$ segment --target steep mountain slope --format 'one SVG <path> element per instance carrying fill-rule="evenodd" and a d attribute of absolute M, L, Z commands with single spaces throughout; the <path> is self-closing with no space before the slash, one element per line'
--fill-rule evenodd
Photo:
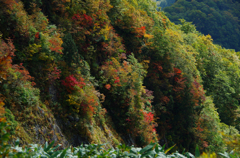
<path fill-rule="evenodd" d="M 83 143 L 107 143 L 106 148 L 123 143 L 130 145 L 144 146 L 152 142 L 158 142 L 169 147 L 176 144 L 175 150 L 183 150 L 194 151 L 197 144 L 201 150 L 216 151 L 225 151 L 227 146 L 225 142 L 228 138 L 227 134 L 237 135 L 239 127 L 239 81 L 240 77 L 238 53 L 213 44 L 210 36 L 199 33 L 192 24 L 185 21 L 180 25 L 173 24 L 163 13 L 156 10 L 155 3 L 150 0 L 110 0 L 87 0 L 83 1 L 57 0 L 34 0 L 28 1 L 2 0 L 0 4 L 1 34 L 0 57 L 0 99 L 1 103 L 8 112 L 4 115 L 11 126 L 11 131 L 15 137 L 20 137 L 22 144 L 34 143 L 42 143 L 46 141 L 56 140 L 60 143 L 77 146 Z"/>

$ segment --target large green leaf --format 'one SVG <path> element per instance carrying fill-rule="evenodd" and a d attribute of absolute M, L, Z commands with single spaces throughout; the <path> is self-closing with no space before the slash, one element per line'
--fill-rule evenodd
<path fill-rule="evenodd" d="M 139 153 L 142 154 L 147 151 L 150 150 L 154 149 L 152 148 L 157 144 L 155 143 L 151 143 L 145 147 L 141 150 L 140 151 Z"/>

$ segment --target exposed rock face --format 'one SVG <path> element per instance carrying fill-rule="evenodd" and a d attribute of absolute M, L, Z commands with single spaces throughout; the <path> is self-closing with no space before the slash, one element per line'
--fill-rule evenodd
<path fill-rule="evenodd" d="M 33 144 L 38 144 L 43 145 L 47 142 L 51 142 L 53 141 L 57 144 L 62 144 L 61 148 L 65 148 L 70 146 L 78 146 L 82 144 L 88 144 L 92 143 L 107 144 L 105 148 L 110 148 L 122 142 L 120 137 L 117 136 L 113 129 L 111 129 L 108 125 L 100 123 L 97 117 L 92 120 L 84 120 L 80 118 L 77 114 L 70 114 L 66 117 L 58 116 L 57 114 L 53 115 L 54 111 L 50 109 L 51 104 L 44 104 L 39 101 L 39 104 L 29 108 L 30 110 L 25 111 L 21 112 L 24 114 L 24 119 L 17 118 L 19 125 L 20 130 L 16 132 L 16 137 L 19 137 L 21 139 L 22 145 Z M 51 97 L 50 100 L 53 103 L 58 101 L 58 91 L 54 85 L 50 85 L 49 89 L 49 93 Z M 14 110 L 14 114 L 18 113 Z M 131 140 L 128 144 L 132 144 Z"/>
<path fill-rule="evenodd" d="M 57 102 L 57 90 L 55 86 L 53 85 L 55 84 L 51 84 L 49 87 L 49 93 L 51 96 L 51 101 L 56 102 Z"/>
<path fill-rule="evenodd" d="M 18 122 L 18 126 L 15 133 L 14 137 L 16 138 L 20 138 L 21 142 L 21 145 L 34 144 L 39 144 L 43 145 L 46 141 L 49 142 L 55 141 L 56 144 L 61 144 L 63 148 L 68 147 L 69 143 L 64 135 L 51 111 L 45 107 L 41 107 L 37 105 L 36 104 L 36 108 L 32 108 L 30 114 L 25 114 L 24 118 L 19 117 L 15 117 Z M 16 111 L 14 111 L 15 116 L 16 115 Z"/>
<path fill-rule="evenodd" d="M 43 144 L 47 141 L 43 138 L 46 137 L 48 138 L 48 141 L 54 141 L 60 143 L 58 144 L 62 144 L 63 149 L 64 148 L 68 146 L 69 146 L 69 144 L 64 135 L 63 135 L 61 130 L 57 123 L 56 119 L 52 116 L 51 117 L 47 117 L 45 121 L 47 121 L 47 125 L 49 126 L 44 126 L 40 124 L 36 124 L 35 127 L 35 135 L 36 140 L 39 144 Z M 43 118 L 47 115 L 49 115 L 49 112 L 45 111 L 40 107 L 38 106 L 39 113 L 40 115 L 39 117 Z"/>
<path fill-rule="evenodd" d="M 56 121 L 57 119 L 56 124 L 60 126 L 57 126 L 62 135 L 62 133 L 63 132 L 67 137 L 68 141 L 67 143 L 70 145 L 74 146 L 78 146 L 82 144 L 89 144 L 89 143 L 86 138 L 84 138 L 77 133 L 79 133 L 78 130 L 81 130 L 76 128 L 74 129 L 72 128 L 71 123 L 72 123 L 76 120 L 71 116 L 69 116 L 68 120 L 64 121 L 62 119 L 58 118 L 57 117 Z M 61 129 L 62 131 L 61 133 Z"/>

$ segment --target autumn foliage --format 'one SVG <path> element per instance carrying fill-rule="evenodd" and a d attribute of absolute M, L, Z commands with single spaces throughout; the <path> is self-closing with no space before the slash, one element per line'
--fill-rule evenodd
<path fill-rule="evenodd" d="M 157 11 L 154 3 L 150 0 L 121 0 L 100 0 L 72 1 L 68 0 L 14 1 L 5 1 L 0 2 L 0 68 L 0 111 L 4 111 L 2 104 L 13 113 L 7 118 L 13 121 L 12 115 L 16 116 L 21 132 L 17 132 L 23 140 L 29 141 L 28 137 L 36 137 L 36 124 L 41 124 L 41 129 L 45 129 L 44 123 L 38 116 L 49 117 L 47 111 L 54 113 L 51 122 L 60 122 L 59 128 L 69 141 L 69 145 L 78 145 L 79 141 L 86 143 L 109 143 L 111 147 L 123 142 L 129 145 L 144 146 L 152 142 L 159 142 L 167 147 L 176 146 L 173 150 L 184 151 L 194 151 L 197 144 L 202 150 L 217 151 L 225 150 L 225 144 L 221 133 L 226 133 L 225 128 L 230 130 L 228 126 L 232 126 L 234 132 L 240 130 L 239 103 L 240 89 L 239 54 L 231 50 L 227 50 L 213 44 L 210 35 L 205 36 L 200 33 L 189 23 L 183 21 L 183 25 L 176 25 L 170 22 L 164 13 Z M 39 132 L 39 140 L 43 134 L 45 140 L 54 139 L 45 137 L 44 132 Z M 186 32 L 186 28 L 193 28 L 190 32 Z M 47 128 L 53 129 L 52 124 Z M 26 137 L 20 133 L 26 133 Z M 54 129 L 52 133 L 59 130 Z"/>
<path fill-rule="evenodd" d="M 81 77 L 80 76 L 80 81 L 76 81 L 78 80 L 73 76 L 75 75 L 71 75 L 67 77 L 66 76 L 65 80 L 62 81 L 62 85 L 64 85 L 67 89 L 68 92 L 72 92 L 73 91 L 75 86 L 77 86 L 81 88 L 83 88 L 83 86 L 87 85 L 84 83 L 84 79 Z"/>

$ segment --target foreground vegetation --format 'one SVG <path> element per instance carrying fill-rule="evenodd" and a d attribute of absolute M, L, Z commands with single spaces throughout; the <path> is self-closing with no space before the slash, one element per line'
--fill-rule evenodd
<path fill-rule="evenodd" d="M 197 157 L 204 158 L 217 158 L 217 155 L 221 157 L 230 158 L 239 158 L 239 155 L 238 155 L 232 151 L 231 153 L 217 153 L 219 154 L 214 153 L 208 154 L 204 153 L 200 155 L 199 150 L 197 146 L 195 153 L 195 156 L 189 152 L 185 152 L 181 153 L 177 152 L 171 153 L 172 147 L 164 151 L 165 146 L 161 147 L 156 143 L 152 143 L 143 148 L 136 147 L 132 146 L 131 147 L 124 145 L 118 145 L 117 147 L 106 150 L 104 147 L 106 145 L 101 145 L 93 144 L 89 145 L 85 144 L 78 147 L 72 147 L 64 149 L 59 149 L 60 145 L 54 146 L 54 142 L 48 144 L 47 141 L 43 147 L 39 145 L 35 144 L 31 144 L 23 148 L 19 146 L 19 139 L 13 147 L 6 146 L 0 150 L 0 156 L 4 157 L 19 158 L 40 158 L 38 157 L 45 158 L 53 158 L 57 157 L 64 158 L 72 158 L 76 157 L 81 158 L 87 158 L 91 157 L 102 158 L 118 158 L 122 157 L 127 158 L 193 158 Z"/>
<path fill-rule="evenodd" d="M 199 157 L 206 158 L 208 157 L 213 158 L 218 157 L 216 153 L 209 154 L 203 153 L 201 156 L 198 147 L 196 147 L 195 156 L 188 152 L 181 152 L 183 153 L 176 152 L 172 153 L 171 150 L 174 146 L 168 149 L 164 150 L 165 145 L 162 147 L 156 143 L 152 143 L 143 148 L 137 147 L 132 146 L 120 145 L 114 148 L 106 149 L 107 148 L 106 144 L 101 145 L 93 144 L 87 145 L 87 144 L 76 147 L 71 147 L 64 149 L 60 149 L 62 145 L 54 145 L 55 143 L 53 142 L 48 145 L 47 141 L 43 147 L 39 145 L 35 144 L 31 144 L 25 147 L 20 147 L 19 144 L 20 144 L 19 140 L 15 141 L 14 146 L 8 145 L 7 144 L 9 140 L 9 133 L 7 133 L 6 123 L 1 122 L 0 125 L 1 132 L 0 135 L 0 156 L 4 158 L 5 157 L 18 158 L 53 158 L 58 157 L 63 158 L 67 157 L 71 158 L 75 157 L 84 158 L 94 157 L 101 158 L 118 158 L 122 157 L 127 158 L 157 158 L 192 158 Z M 239 154 L 238 156 L 233 150 L 231 153 L 218 153 L 220 156 L 228 158 L 239 158 Z"/>

